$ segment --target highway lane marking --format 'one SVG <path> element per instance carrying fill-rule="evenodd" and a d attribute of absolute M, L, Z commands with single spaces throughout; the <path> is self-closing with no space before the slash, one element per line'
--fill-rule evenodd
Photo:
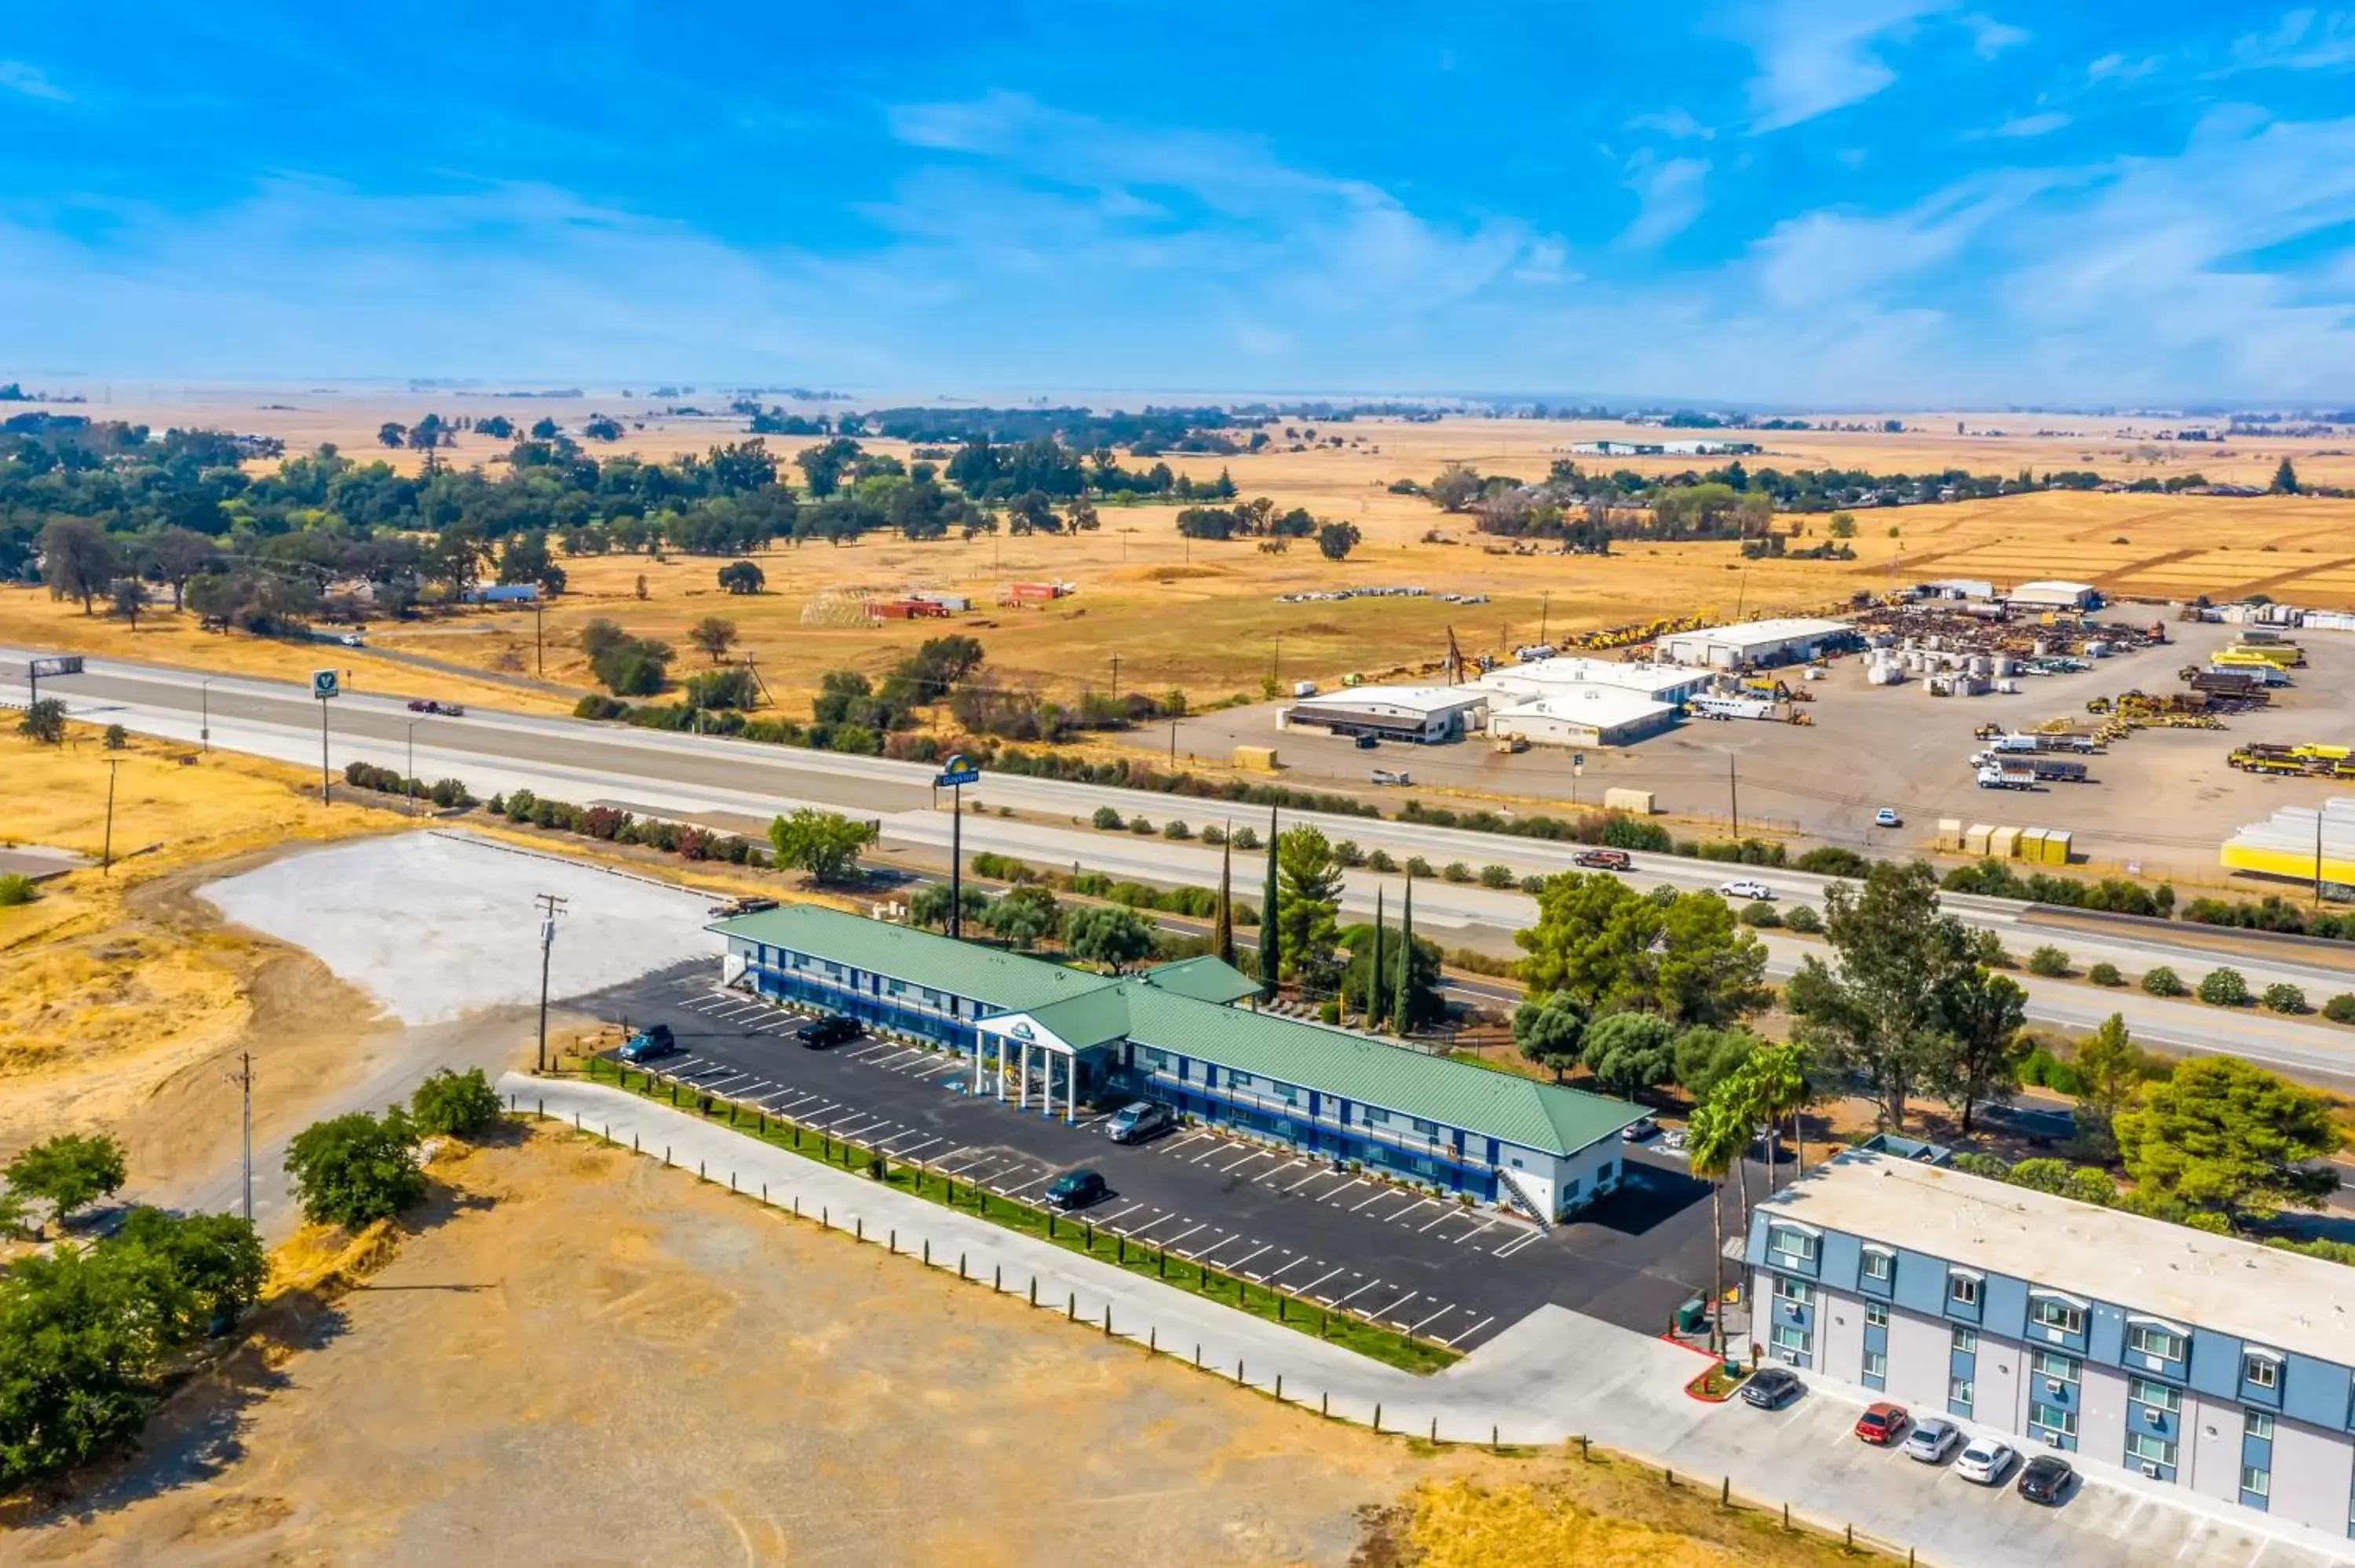
<path fill-rule="evenodd" d="M 1393 1320 L 1392 1314 L 1408 1301 L 1415 1298 L 1421 1293 L 1411 1290 L 1404 1296 L 1391 1303 L 1390 1307 L 1376 1312 L 1366 1313 L 1369 1320 Z"/>
<path fill-rule="evenodd" d="M 1456 1309 L 1454 1304 L 1449 1304 L 1411 1326 L 1406 1331 L 1412 1334 L 1418 1334 L 1429 1324 Z"/>
<path fill-rule="evenodd" d="M 1483 1319 L 1470 1328 L 1444 1341 L 1452 1349 L 1495 1320 L 1492 1315 Z"/>

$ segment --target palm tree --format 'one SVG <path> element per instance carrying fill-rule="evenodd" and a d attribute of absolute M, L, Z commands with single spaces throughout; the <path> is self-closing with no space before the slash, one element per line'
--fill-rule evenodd
<path fill-rule="evenodd" d="M 1754 1054 L 1742 1070 L 1754 1075 L 1760 1086 L 1761 1109 L 1770 1127 L 1785 1116 L 1790 1119 L 1795 1150 L 1796 1177 L 1805 1175 L 1804 1129 L 1800 1113 L 1814 1098 L 1813 1086 L 1808 1082 L 1806 1049 L 1795 1043 L 1774 1044 Z"/>
<path fill-rule="evenodd" d="M 1744 1118 L 1729 1114 L 1713 1099 L 1694 1107 L 1687 1129 L 1687 1148 L 1694 1175 L 1712 1182 L 1712 1294 L 1709 1310 L 1712 1353 L 1722 1358 L 1723 1345 L 1721 1326 L 1723 1246 L 1721 1196 L 1726 1175 L 1742 1158 L 1752 1129 Z"/>
<path fill-rule="evenodd" d="M 1732 1165 L 1737 1181 L 1739 1233 L 1746 1237 L 1749 1228 L 1749 1205 L 1747 1185 L 1748 1151 L 1759 1134 L 1762 1122 L 1772 1126 L 1764 1105 L 1765 1086 L 1762 1076 L 1752 1070 L 1752 1062 L 1719 1081 L 1708 1099 L 1716 1115 L 1729 1122 L 1740 1137 L 1739 1151 Z"/>

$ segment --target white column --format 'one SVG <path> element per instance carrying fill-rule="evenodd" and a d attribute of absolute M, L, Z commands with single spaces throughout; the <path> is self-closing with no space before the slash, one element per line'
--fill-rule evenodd
<path fill-rule="evenodd" d="M 1056 1056 L 1051 1048 L 1042 1047 L 1040 1053 L 1042 1100 L 1042 1114 L 1052 1117 L 1054 1106 L 1053 1065 Z"/>
<path fill-rule="evenodd" d="M 1027 1109 L 1030 1085 L 1030 1043 L 1026 1041 L 1020 1044 L 1018 1052 L 1018 1108 Z"/>
<path fill-rule="evenodd" d="M 1076 1101 L 1077 1068 L 1076 1055 L 1074 1052 L 1067 1061 L 1068 1078 L 1066 1125 L 1076 1123 L 1077 1118 L 1077 1105 Z"/>
<path fill-rule="evenodd" d="M 1005 1082 L 1005 1043 L 1002 1036 L 994 1035 L 986 1037 L 994 1058 L 994 1078 L 995 1097 L 999 1103 L 1003 1103 L 1006 1097 Z"/>

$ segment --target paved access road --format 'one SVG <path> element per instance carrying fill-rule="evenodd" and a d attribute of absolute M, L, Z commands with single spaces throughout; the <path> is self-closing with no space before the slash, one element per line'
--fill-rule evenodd
<path fill-rule="evenodd" d="M 657 1065 L 684 1084 L 1031 1202 L 1058 1173 L 1084 1164 L 1103 1174 L 1112 1195 L 1080 1216 L 1101 1229 L 1461 1349 L 1470 1349 L 1550 1301 L 1644 1332 L 1659 1332 L 1678 1303 L 1709 1288 L 1711 1236 L 1707 1188 L 1668 1158 L 1630 1150 L 1630 1185 L 1584 1217 L 1547 1232 L 1493 1209 L 1436 1199 L 1292 1152 L 1185 1127 L 1141 1146 L 1117 1146 L 1101 1134 L 1104 1113 L 1086 1114 L 1077 1125 L 963 1092 L 970 1064 L 957 1054 L 869 1038 L 819 1051 L 780 1039 L 795 1017 L 759 998 L 716 987 L 711 967 L 698 963 L 575 1003 L 615 1022 L 670 1023 L 683 1049 Z M 1763 1192 L 1764 1168 L 1753 1167 L 1753 1187 Z"/>

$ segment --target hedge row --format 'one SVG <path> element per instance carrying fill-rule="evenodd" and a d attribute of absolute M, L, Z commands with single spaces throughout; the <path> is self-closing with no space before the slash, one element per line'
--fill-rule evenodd
<path fill-rule="evenodd" d="M 635 818 L 629 812 L 612 807 L 582 807 L 538 797 L 527 789 L 504 797 L 494 797 L 487 809 L 513 822 L 574 833 L 604 842 L 640 845 L 678 854 L 687 859 L 761 867 L 769 864 L 768 851 L 751 841 L 689 825 Z"/>
<path fill-rule="evenodd" d="M 344 774 L 346 784 L 378 792 L 429 800 L 439 808 L 468 807 L 478 803 L 460 779 L 442 779 L 429 785 L 419 779 L 402 777 L 398 771 L 355 760 L 346 764 Z"/>

